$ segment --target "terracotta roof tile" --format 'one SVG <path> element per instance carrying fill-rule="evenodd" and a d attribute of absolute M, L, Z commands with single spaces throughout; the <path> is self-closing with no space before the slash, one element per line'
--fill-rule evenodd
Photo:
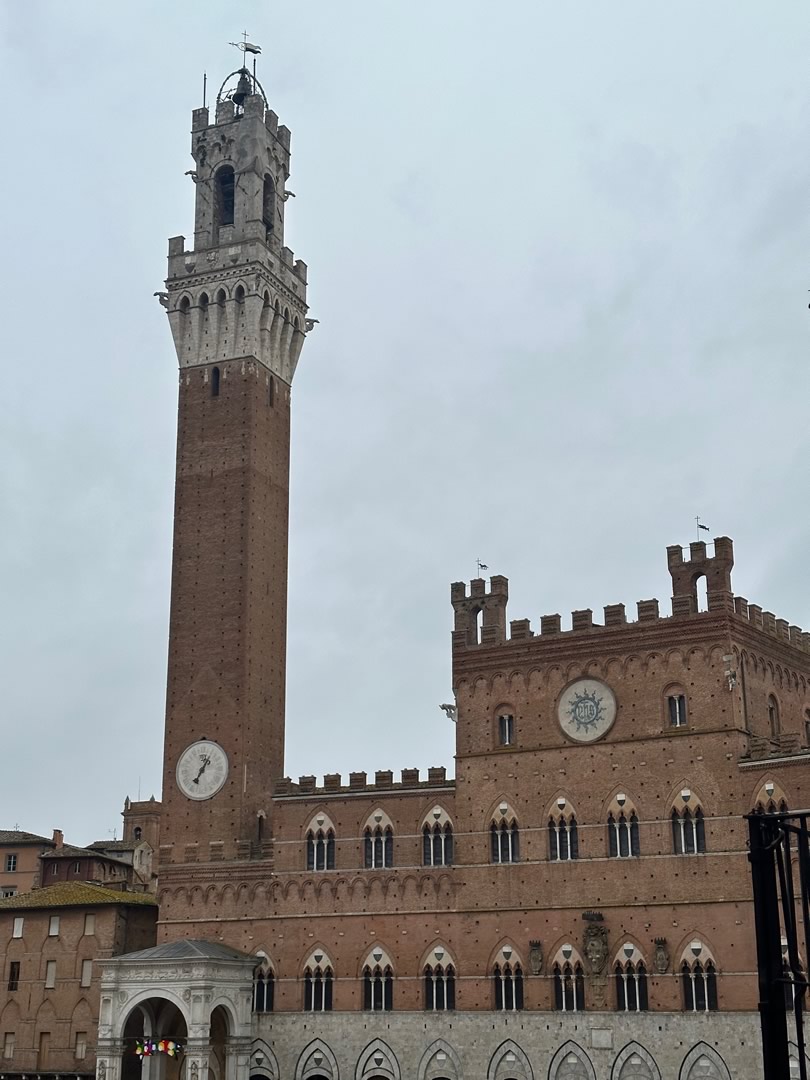
<path fill-rule="evenodd" d="M 33 890 L 6 898 L 0 899 L 0 910 L 37 909 L 45 909 L 55 907 L 78 907 L 113 904 L 124 905 L 156 905 L 156 898 L 149 894 L 113 890 L 87 883 L 67 882 Z"/>
<path fill-rule="evenodd" d="M 50 846 L 54 846 L 54 840 L 27 832 L 18 830 L 0 830 L 0 844 L 6 845 L 9 844 L 45 844 Z"/>

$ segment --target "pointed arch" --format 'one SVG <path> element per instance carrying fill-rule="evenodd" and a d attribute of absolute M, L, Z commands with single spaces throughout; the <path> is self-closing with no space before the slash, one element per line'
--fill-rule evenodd
<path fill-rule="evenodd" d="M 393 846 L 394 830 L 392 820 L 382 807 L 378 806 L 366 819 L 363 833 L 364 849 L 364 865 L 366 869 L 374 869 L 391 868 L 393 864 Z"/>
<path fill-rule="evenodd" d="M 583 1012 L 585 1007 L 585 970 L 581 955 L 578 950 L 569 940 L 560 945 L 554 954 L 551 963 L 551 972 L 553 980 L 554 1010 L 561 1012 Z"/>
<path fill-rule="evenodd" d="M 549 1066 L 548 1080 L 596 1080 L 596 1076 L 592 1062 L 583 1048 L 573 1040 L 569 1040 L 560 1047 L 554 1055 Z"/>
<path fill-rule="evenodd" d="M 453 824 L 450 816 L 443 806 L 436 804 L 424 814 L 421 825 L 422 839 L 422 862 L 424 866 L 448 866 L 453 864 L 454 846 Z"/>
<path fill-rule="evenodd" d="M 306 843 L 306 870 L 311 871 L 334 870 L 336 866 L 336 830 L 328 814 L 319 809 L 311 818 L 305 831 Z"/>
<path fill-rule="evenodd" d="M 440 1037 L 430 1044 L 426 1049 L 423 1054 L 418 1067 L 416 1080 L 437 1080 L 442 1077 L 448 1080 L 462 1080 L 462 1066 L 459 1056 L 453 1047 Z M 444 1058 L 439 1059 L 440 1054 L 444 1054 Z"/>
<path fill-rule="evenodd" d="M 522 1010 L 524 1006 L 524 971 L 521 955 L 509 940 L 502 942 L 491 956 L 489 968 L 491 974 L 493 990 L 493 1003 L 496 1011 L 510 1012 Z"/>
<path fill-rule="evenodd" d="M 531 1064 L 525 1052 L 515 1041 L 509 1039 L 500 1044 L 491 1057 L 487 1071 L 487 1080 L 534 1080 L 534 1075 Z"/>
<path fill-rule="evenodd" d="M 611 1074 L 610 1080 L 661 1080 L 660 1071 L 654 1058 L 639 1042 L 631 1041 L 623 1047 L 616 1057 Z"/>
<path fill-rule="evenodd" d="M 363 1080 L 366 1076 L 383 1077 L 387 1080 L 401 1080 L 401 1072 L 397 1057 L 387 1043 L 378 1038 L 367 1045 L 359 1056 L 355 1072 L 355 1080 Z M 378 1063 L 377 1058 L 382 1057 L 382 1061 Z"/>
<path fill-rule="evenodd" d="M 420 973 L 424 983 L 424 1009 L 429 1012 L 454 1010 L 456 1006 L 456 985 L 457 969 L 453 955 L 441 941 L 434 941 L 423 955 L 420 967 Z"/>
<path fill-rule="evenodd" d="M 547 807 L 549 856 L 549 861 L 568 861 L 577 859 L 579 854 L 578 827 L 575 809 L 566 793 L 560 790 Z"/>
<path fill-rule="evenodd" d="M 391 1012 L 393 1005 L 394 964 L 389 953 L 381 943 L 375 943 L 366 956 L 360 971 L 363 985 L 363 1008 L 367 1011 Z"/>
<path fill-rule="evenodd" d="M 704 1042 L 699 1042 L 685 1055 L 679 1074 L 679 1080 L 731 1080 L 731 1075 L 723 1059 L 717 1051 Z"/>
<path fill-rule="evenodd" d="M 490 839 L 490 861 L 495 864 L 520 862 L 519 826 L 518 818 L 513 806 L 506 797 L 502 797 L 490 810 L 490 823 L 489 827 Z"/>
<path fill-rule="evenodd" d="M 305 1046 L 298 1059 L 296 1066 L 294 1080 L 307 1080 L 311 1076 L 323 1076 L 330 1080 L 339 1080 L 339 1066 L 335 1055 L 330 1046 L 320 1038 L 316 1038 Z"/>

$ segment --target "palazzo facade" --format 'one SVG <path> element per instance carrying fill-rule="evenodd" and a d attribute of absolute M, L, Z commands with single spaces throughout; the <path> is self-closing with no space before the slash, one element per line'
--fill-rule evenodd
<path fill-rule="evenodd" d="M 732 592 L 733 545 L 729 538 L 667 549 L 672 614 L 647 598 L 629 615 L 623 604 L 539 618 L 507 620 L 508 581 L 500 576 L 451 585 L 454 701 L 443 707 L 456 724 L 455 779 L 443 767 L 291 779 L 284 776 L 285 667 L 291 385 L 308 331 L 307 266 L 283 244 L 291 142 L 254 77 L 244 68 L 224 83 L 212 118 L 204 107 L 191 117 L 196 211 L 193 243 L 171 238 L 165 305 L 179 361 L 178 448 L 163 798 L 159 809 L 158 946 L 107 961 L 101 987 L 97 1080 L 249 1080 L 686 1080 L 760 1077 L 756 966 L 744 813 L 808 805 L 810 635 Z M 137 1054 L 145 1042 L 180 1041 L 182 1054 Z M 126 827 L 140 828 L 134 803 Z M 148 809 L 157 838 L 157 807 Z"/>

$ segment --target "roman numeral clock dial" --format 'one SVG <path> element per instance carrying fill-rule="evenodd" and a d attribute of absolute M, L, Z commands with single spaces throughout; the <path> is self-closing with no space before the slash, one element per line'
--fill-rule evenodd
<path fill-rule="evenodd" d="M 176 775 L 178 786 L 187 798 L 200 801 L 212 798 L 219 792 L 225 783 L 228 773 L 228 761 L 226 753 L 220 745 L 209 740 L 200 740 L 188 746 L 181 754 L 177 764 Z"/>

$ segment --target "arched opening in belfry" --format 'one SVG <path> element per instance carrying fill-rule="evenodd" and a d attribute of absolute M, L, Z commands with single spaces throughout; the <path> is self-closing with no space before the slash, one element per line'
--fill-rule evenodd
<path fill-rule="evenodd" d="M 158 998 L 152 998 L 135 1006 L 126 1021 L 123 1032 L 123 1043 L 121 1080 L 180 1080 L 182 1062 L 187 1040 L 187 1029 L 186 1022 L 180 1010 L 173 1002 Z"/>
<path fill-rule="evenodd" d="M 695 580 L 694 584 L 695 610 L 698 612 L 704 612 L 708 611 L 708 593 L 707 580 L 705 575 L 701 574 Z"/>
<path fill-rule="evenodd" d="M 215 176 L 215 223 L 216 227 L 234 224 L 235 204 L 235 175 L 232 167 L 225 165 L 218 170 Z"/>
<path fill-rule="evenodd" d="M 274 227 L 275 204 L 276 200 L 275 185 L 271 176 L 267 174 L 264 176 L 263 187 L 262 218 L 264 226 L 268 232 L 272 231 Z"/>

